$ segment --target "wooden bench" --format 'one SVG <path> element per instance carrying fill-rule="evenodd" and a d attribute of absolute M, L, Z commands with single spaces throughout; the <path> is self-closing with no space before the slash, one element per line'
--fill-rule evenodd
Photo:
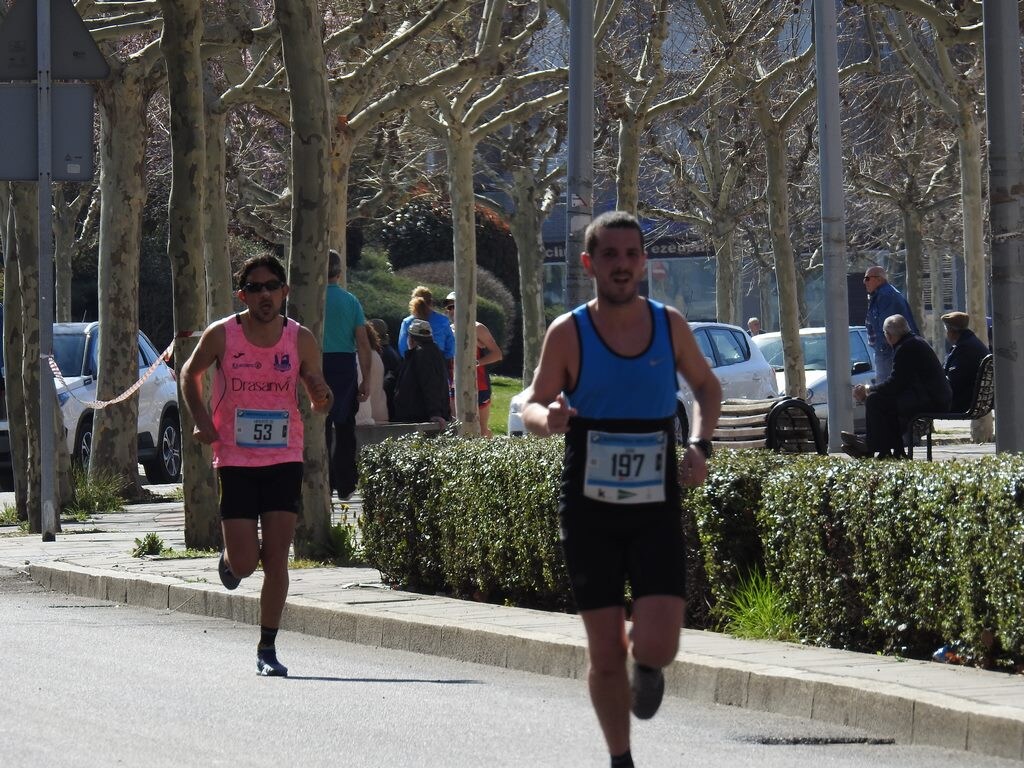
<path fill-rule="evenodd" d="M 814 409 L 804 401 L 796 398 L 784 397 L 764 400 L 731 399 L 723 401 L 721 417 L 712 438 L 715 448 L 766 448 L 785 453 L 828 453 Z"/>
<path fill-rule="evenodd" d="M 929 412 L 916 414 L 912 419 L 908 428 L 911 438 L 907 449 L 909 458 L 913 459 L 913 438 L 919 435 L 926 437 L 926 461 L 932 461 L 932 448 L 933 420 L 973 420 L 983 417 L 993 410 L 994 404 L 994 359 L 992 354 L 988 354 L 981 360 L 975 381 L 971 407 L 963 412 L 949 412 L 945 413 Z"/>
<path fill-rule="evenodd" d="M 442 432 L 442 426 L 434 422 L 411 423 L 393 422 L 357 425 L 355 426 L 357 451 L 366 445 L 376 444 L 388 438 L 420 433 L 433 435 Z"/>

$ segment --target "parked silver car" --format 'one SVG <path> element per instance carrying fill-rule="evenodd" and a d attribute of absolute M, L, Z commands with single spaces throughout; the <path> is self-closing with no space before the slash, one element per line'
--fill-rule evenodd
<path fill-rule="evenodd" d="M 723 399 L 769 399 L 779 395 L 773 368 L 765 359 L 760 349 L 752 343 L 748 334 L 737 326 L 714 322 L 691 322 L 690 326 L 694 333 L 698 345 L 722 385 Z M 683 378 L 677 374 L 678 387 L 677 400 L 678 433 L 681 438 L 688 434 L 693 402 L 693 394 Z M 520 436 L 524 434 L 521 412 L 529 395 L 527 389 L 513 397 L 510 406 L 508 420 L 508 436 Z"/>
<path fill-rule="evenodd" d="M 801 348 L 803 352 L 805 371 L 806 400 L 814 409 L 819 418 L 823 432 L 827 430 L 828 399 L 826 361 L 827 357 L 826 332 L 824 326 L 800 329 Z M 864 326 L 850 326 L 849 331 L 849 341 L 852 384 L 871 383 L 874 379 L 873 355 L 869 346 L 867 331 Z M 777 332 L 759 334 L 752 339 L 776 372 L 779 391 L 785 391 L 784 359 L 781 335 Z M 864 404 L 853 401 L 854 430 L 860 432 L 865 431 L 865 413 Z"/>

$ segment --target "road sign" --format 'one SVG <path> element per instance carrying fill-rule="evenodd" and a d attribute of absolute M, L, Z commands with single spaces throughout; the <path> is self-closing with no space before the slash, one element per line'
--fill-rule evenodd
<path fill-rule="evenodd" d="M 51 13 L 51 80 L 104 80 L 109 74 L 109 67 L 88 29 L 70 0 L 49 0 Z M 0 25 L 0 80 L 35 80 L 37 75 L 36 0 L 17 0 Z"/>
<path fill-rule="evenodd" d="M 94 116 L 92 86 L 84 83 L 53 84 L 52 93 L 52 178 L 56 181 L 87 181 L 93 177 L 93 130 Z M 0 180 L 23 181 L 38 181 L 37 93 L 34 84 L 0 84 L 0 136 L 4 137 L 3 148 L 0 152 Z"/>

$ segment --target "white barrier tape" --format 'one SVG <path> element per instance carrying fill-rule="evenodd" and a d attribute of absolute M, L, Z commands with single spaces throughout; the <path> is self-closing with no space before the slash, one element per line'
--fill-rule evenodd
<path fill-rule="evenodd" d="M 167 348 L 151 365 L 137 381 L 123 393 L 108 401 L 83 400 L 77 397 L 67 384 L 53 356 L 48 356 L 48 363 L 55 377 L 65 389 L 70 396 L 87 408 L 96 409 L 102 409 L 106 407 L 123 401 L 131 397 L 154 372 L 160 363 L 170 359 L 175 344 L 178 339 L 197 337 L 202 336 L 202 331 L 184 331 L 176 335 Z"/>

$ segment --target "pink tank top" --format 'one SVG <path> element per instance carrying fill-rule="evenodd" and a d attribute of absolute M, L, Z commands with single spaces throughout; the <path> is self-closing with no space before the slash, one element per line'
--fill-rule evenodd
<path fill-rule="evenodd" d="M 258 347 L 246 339 L 240 315 L 225 323 L 225 348 L 214 378 L 211 402 L 213 420 L 221 439 L 213 444 L 213 467 L 230 466 L 257 467 L 303 460 L 303 425 L 297 402 L 300 362 L 298 347 L 298 323 L 283 317 L 284 326 L 280 339 L 273 347 Z"/>

